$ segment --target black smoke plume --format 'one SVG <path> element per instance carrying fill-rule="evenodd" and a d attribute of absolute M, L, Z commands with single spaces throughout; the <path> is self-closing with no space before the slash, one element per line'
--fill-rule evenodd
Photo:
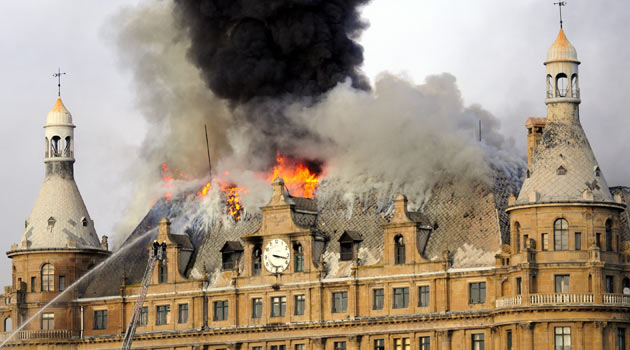
<path fill-rule="evenodd" d="M 363 48 L 355 41 L 367 24 L 360 19 L 359 8 L 370 0 L 175 0 L 175 14 L 180 24 L 187 32 L 192 42 L 187 55 L 201 71 L 206 84 L 218 96 L 237 104 L 247 102 L 258 97 L 276 97 L 289 95 L 295 97 L 317 97 L 350 77 L 355 88 L 368 89 L 367 81 L 358 68 L 363 63 Z"/>

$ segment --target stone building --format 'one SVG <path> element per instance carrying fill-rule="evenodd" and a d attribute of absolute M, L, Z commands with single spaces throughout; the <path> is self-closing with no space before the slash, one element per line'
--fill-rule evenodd
<path fill-rule="evenodd" d="M 579 120 L 580 93 L 577 54 L 561 29 L 545 60 L 547 117 L 527 119 L 528 170 L 519 192 L 500 171 L 492 183 L 467 184 L 463 190 L 452 184 L 437 185 L 422 212 L 409 211 L 405 195 L 395 197 L 392 211 L 380 214 L 373 205 L 349 207 L 340 201 L 292 197 L 279 178 L 272 185 L 272 195 L 267 205 L 235 225 L 213 224 L 198 242 L 185 232 L 172 232 L 169 219 L 159 219 L 156 237 L 144 236 L 145 221 L 127 242 L 141 241 L 139 248 L 118 251 L 122 264 L 86 275 L 87 271 L 109 256 L 106 236 L 100 242 L 73 179 L 73 126 L 71 116 L 59 99 L 46 120 L 46 180 L 20 240 L 7 254 L 13 261 L 12 286 L 6 287 L 0 310 L 7 337 L 9 326 L 26 325 L 6 347 L 17 348 L 118 349 L 142 287 L 139 283 L 146 268 L 149 250 L 145 248 L 153 239 L 166 243 L 166 258 L 154 269 L 133 346 L 140 349 L 340 350 L 361 349 L 388 350 L 472 349 L 545 350 L 630 349 L 630 230 L 627 207 L 630 188 L 608 188 Z M 35 313 L 81 276 L 88 276 L 44 312 Z"/>

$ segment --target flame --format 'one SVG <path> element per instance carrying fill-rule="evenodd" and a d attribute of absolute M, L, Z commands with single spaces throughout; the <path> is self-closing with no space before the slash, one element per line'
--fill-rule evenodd
<path fill-rule="evenodd" d="M 272 174 L 266 178 L 271 183 L 277 178 L 283 178 L 285 185 L 291 194 L 300 197 L 312 198 L 315 193 L 319 182 L 318 175 L 315 171 L 313 171 L 305 164 L 281 155 L 278 153 L 276 156 L 276 165 L 274 165 Z"/>
<path fill-rule="evenodd" d="M 214 183 L 219 186 L 224 196 L 226 208 L 226 212 L 237 222 L 242 218 L 243 211 L 241 195 L 249 192 L 246 188 L 237 186 L 234 184 L 225 182 L 220 179 L 215 179 Z M 197 192 L 197 197 L 202 198 L 206 197 L 212 187 L 213 182 L 208 182 L 207 184 L 203 186 L 201 190 Z"/>

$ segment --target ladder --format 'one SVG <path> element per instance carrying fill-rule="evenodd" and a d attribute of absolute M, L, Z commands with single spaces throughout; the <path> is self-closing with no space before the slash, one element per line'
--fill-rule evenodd
<path fill-rule="evenodd" d="M 141 313 L 142 308 L 155 267 L 159 261 L 165 260 L 166 256 L 166 243 L 159 244 L 157 241 L 154 241 L 148 262 L 141 284 L 141 291 L 134 305 L 133 313 L 123 339 L 122 350 L 129 350 L 131 347 Z"/>

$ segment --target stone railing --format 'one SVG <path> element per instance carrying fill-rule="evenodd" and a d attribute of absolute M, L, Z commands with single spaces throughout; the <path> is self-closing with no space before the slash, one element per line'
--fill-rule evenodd
<path fill-rule="evenodd" d="M 22 340 L 35 339 L 68 339 L 72 337 L 72 330 L 54 329 L 52 330 L 42 330 L 24 331 L 20 331 L 16 337 L 16 339 Z"/>
<path fill-rule="evenodd" d="M 522 303 L 522 297 L 521 295 L 517 295 L 517 296 L 497 298 L 495 303 L 497 308 L 504 307 L 508 307 L 512 306 L 521 305 Z"/>
<path fill-rule="evenodd" d="M 532 305 L 555 304 L 593 304 L 594 298 L 592 294 L 572 294 L 557 293 L 553 294 L 534 294 L 529 296 L 529 303 Z"/>
<path fill-rule="evenodd" d="M 603 294 L 603 304 L 607 305 L 626 306 L 630 306 L 630 295 L 624 294 Z"/>

